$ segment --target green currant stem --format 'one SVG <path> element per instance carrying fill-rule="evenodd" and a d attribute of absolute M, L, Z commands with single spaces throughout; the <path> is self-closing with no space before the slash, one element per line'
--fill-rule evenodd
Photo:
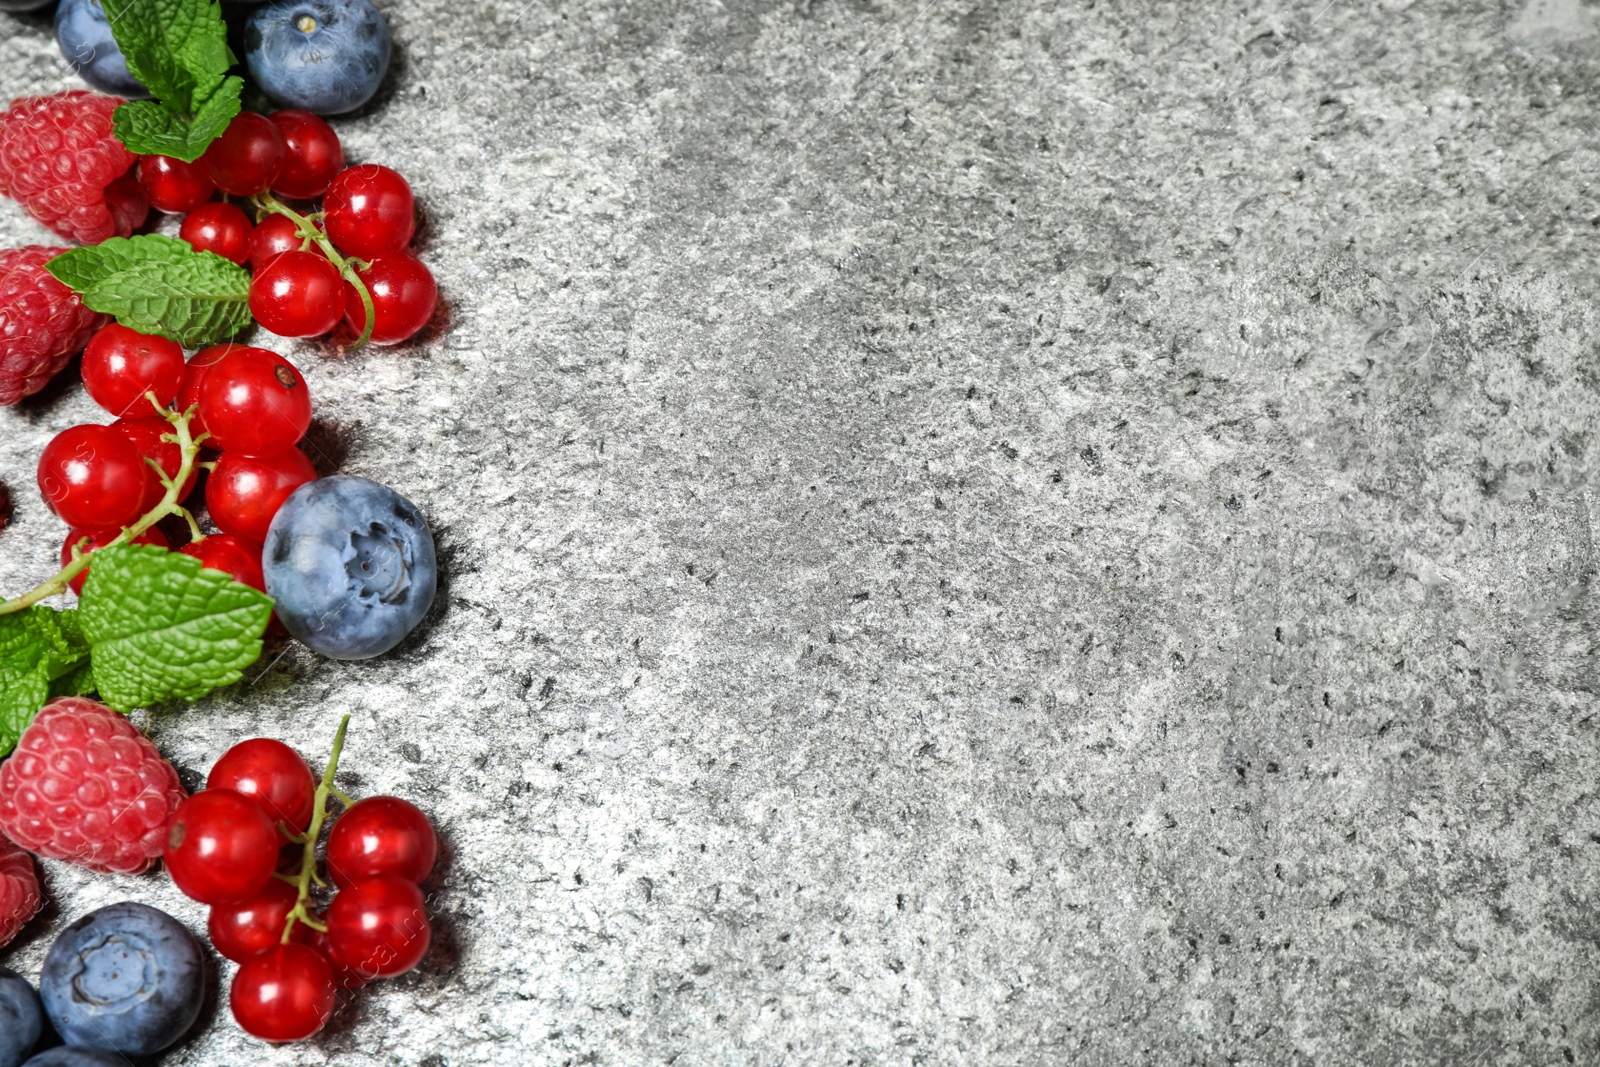
<path fill-rule="evenodd" d="M 313 879 L 322 884 L 316 873 L 316 850 L 322 827 L 327 815 L 327 804 L 330 794 L 336 793 L 341 800 L 345 795 L 334 788 L 333 781 L 351 715 L 346 714 L 342 718 L 335 735 L 331 753 L 321 781 L 315 792 L 312 818 L 306 830 L 302 864 L 298 877 L 291 882 L 297 887 L 297 902 L 287 917 L 281 943 L 290 943 L 295 923 L 300 922 L 314 930 L 325 931 L 325 926 L 312 917 L 308 907 Z"/>
<path fill-rule="evenodd" d="M 361 301 L 365 315 L 365 327 L 351 349 L 359 349 L 367 343 L 372 333 L 375 322 L 373 301 L 369 289 L 355 267 L 360 261 L 344 257 L 335 248 L 325 233 L 314 225 L 312 218 L 297 212 L 285 205 L 267 191 L 251 198 L 259 212 L 283 215 L 296 224 L 299 236 L 306 242 L 315 243 L 344 279 L 354 287 Z"/>
<path fill-rule="evenodd" d="M 65 592 L 72 581 L 89 566 L 90 557 L 94 552 L 130 543 L 169 515 L 184 514 L 193 527 L 194 519 L 179 503 L 181 491 L 195 467 L 196 458 L 207 435 L 193 436 L 189 430 L 194 409 L 179 413 L 163 407 L 152 392 L 145 394 L 156 409 L 174 428 L 174 433 L 162 437 L 179 445 L 181 456 L 179 468 L 175 476 L 170 478 L 156 466 L 165 494 L 153 508 L 106 545 L 88 552 L 79 551 L 75 546 L 72 560 L 54 576 L 26 593 L 0 603 L 0 616 L 21 611 L 49 597 Z"/>

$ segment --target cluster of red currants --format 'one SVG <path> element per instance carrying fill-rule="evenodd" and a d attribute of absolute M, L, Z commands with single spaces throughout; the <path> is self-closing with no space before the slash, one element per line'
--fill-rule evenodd
<path fill-rule="evenodd" d="M 279 741 L 260 737 L 233 746 L 213 767 L 204 790 L 182 802 L 171 823 L 164 861 L 176 886 L 189 897 L 210 906 L 209 935 L 219 953 L 241 965 L 229 993 L 233 1017 L 248 1034 L 270 1041 L 302 1040 L 319 1031 L 333 1011 L 339 990 L 355 990 L 370 980 L 401 975 L 419 964 L 431 941 L 431 927 L 419 885 L 433 869 L 438 849 L 434 827 L 414 805 L 395 797 L 375 797 L 348 804 L 327 837 L 325 861 L 333 897 L 319 916 L 310 904 L 317 842 L 325 817 L 331 785 L 331 774 L 318 786 L 303 758 Z"/>
<path fill-rule="evenodd" d="M 358 337 L 367 328 L 367 300 L 349 276 L 358 276 L 372 305 L 372 343 L 394 344 L 412 337 L 428 323 L 438 303 L 438 289 L 427 267 L 406 251 L 415 232 L 415 206 L 409 183 L 393 169 L 373 164 L 346 167 L 339 137 L 324 120 L 306 111 L 284 110 L 269 116 L 243 111 L 193 165 L 161 155 L 140 158 L 138 180 L 151 204 L 163 211 L 185 215 L 179 235 L 197 250 L 213 252 L 253 270 L 248 305 L 259 323 L 279 336 L 305 338 L 326 335 L 343 320 Z M 260 217 L 254 225 L 241 207 L 211 198 L 216 191 L 254 199 Z M 302 213 L 283 204 L 279 199 L 322 202 L 321 210 Z"/>
<path fill-rule="evenodd" d="M 176 485 L 183 458 L 173 424 L 151 405 L 150 396 L 164 409 L 197 410 L 189 425 L 192 435 L 209 434 L 203 445 L 223 450 L 206 480 L 204 498 L 212 522 L 223 533 L 193 540 L 179 550 L 251 587 L 264 591 L 260 549 L 274 514 L 294 490 L 317 476 L 312 463 L 297 446 L 312 421 L 312 401 L 302 374 L 285 357 L 261 348 L 227 344 L 202 349 L 186 362 L 178 343 L 111 323 L 92 337 L 83 356 L 83 381 L 91 398 L 117 419 L 109 425 L 78 425 L 62 431 L 46 446 L 38 465 L 38 483 L 47 506 L 71 527 L 62 549 L 63 567 L 79 552 L 105 546 L 170 496 L 174 515 L 193 492 L 198 472 L 191 467 L 182 485 Z M 132 541 L 170 548 L 167 537 L 153 524 Z M 80 593 L 87 568 L 69 583 Z"/>

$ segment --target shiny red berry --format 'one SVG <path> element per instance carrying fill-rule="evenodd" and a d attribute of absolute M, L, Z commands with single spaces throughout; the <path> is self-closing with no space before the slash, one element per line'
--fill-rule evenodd
<path fill-rule="evenodd" d="M 68 534 L 62 548 L 60 559 L 62 568 L 72 561 L 74 548 L 81 544 L 80 552 L 87 552 L 103 547 L 120 535 L 120 529 L 100 530 L 86 530 L 73 528 Z M 130 543 L 169 548 L 169 543 L 159 530 L 152 527 Z M 81 594 L 90 569 L 86 568 L 68 583 L 73 594 Z"/>
<path fill-rule="evenodd" d="M 288 251 L 300 250 L 305 241 L 299 236 L 297 224 L 284 215 L 269 214 L 255 226 L 251 239 L 249 258 L 252 269 L 258 271 L 278 255 Z"/>
<path fill-rule="evenodd" d="M 197 352 L 187 361 L 175 404 L 176 411 L 187 412 L 198 406 L 201 384 L 211 365 L 219 361 L 236 346 L 228 343 L 208 347 Z M 196 437 L 207 432 L 203 421 L 196 410 L 190 421 L 191 434 Z M 207 441 L 205 446 L 215 448 L 214 443 Z"/>
<path fill-rule="evenodd" d="M 229 789 L 207 789 L 185 800 L 174 813 L 168 832 L 163 861 L 175 884 L 187 897 L 209 905 L 235 903 L 258 895 L 272 876 L 278 859 L 279 836 L 266 813 L 256 801 Z"/>
<path fill-rule="evenodd" d="M 355 883 L 336 894 L 326 916 L 327 933 L 334 961 L 367 978 L 398 976 L 414 968 L 425 955 L 432 935 L 422 893 L 414 883 L 398 877 L 382 876 Z"/>
<path fill-rule="evenodd" d="M 409 244 L 415 229 L 414 195 L 405 179 L 390 168 L 372 164 L 346 168 L 335 177 L 324 198 L 326 231 L 336 247 L 348 255 L 369 259 L 383 252 L 402 250 Z"/>
<path fill-rule="evenodd" d="M 138 165 L 138 182 L 149 204 L 166 213 L 183 214 L 189 213 L 208 201 L 215 191 L 215 186 L 198 165 L 161 155 L 148 155 L 141 158 Z"/>
<path fill-rule="evenodd" d="M 305 832 L 312 818 L 316 785 L 311 771 L 303 758 L 282 742 L 268 738 L 253 738 L 234 745 L 214 765 L 207 779 L 207 788 L 228 788 L 255 799 L 264 809 L 275 824 L 283 822 L 296 834 Z M 258 546 L 256 572 L 260 573 Z M 197 544 L 203 545 L 214 538 L 207 538 Z"/>
<path fill-rule="evenodd" d="M 261 545 L 248 539 L 225 534 L 215 534 L 189 543 L 178 551 L 200 561 L 202 566 L 228 574 L 233 580 L 265 593 L 264 579 L 261 562 Z M 211 785 L 222 785 L 246 793 L 251 792 L 233 783 L 212 781 Z"/>
<path fill-rule="evenodd" d="M 334 328 L 345 313 L 345 285 L 337 269 L 319 252 L 293 250 L 282 253 L 257 270 L 250 283 L 249 302 L 251 313 L 263 327 L 279 336 L 297 338 L 321 336 Z"/>
<path fill-rule="evenodd" d="M 278 878 L 271 878 L 259 893 L 241 902 L 214 906 L 208 917 L 208 932 L 213 945 L 222 956 L 237 963 L 243 963 L 280 943 L 288 918 L 298 899 L 298 890 Z M 307 929 L 297 924 L 296 931 Z"/>
<path fill-rule="evenodd" d="M 296 199 L 312 199 L 323 196 L 333 178 L 344 167 L 344 154 L 337 134 L 323 119 L 307 111 L 291 109 L 276 112 L 268 116 L 283 136 L 286 151 L 279 173 L 272 185 L 273 191 L 281 196 Z"/>
<path fill-rule="evenodd" d="M 279 354 L 260 348 L 235 345 L 206 371 L 199 392 L 199 412 L 216 448 L 245 455 L 267 456 L 288 450 L 302 438 L 312 419 L 312 401 L 304 379 L 292 363 Z"/>
<path fill-rule="evenodd" d="M 179 236 L 197 251 L 210 251 L 241 266 L 248 257 L 251 245 L 252 227 L 247 217 L 241 209 L 229 203 L 214 202 L 201 205 L 186 216 L 180 227 Z"/>
<path fill-rule="evenodd" d="M 163 418 L 152 416 L 148 418 L 126 418 L 115 421 L 111 427 L 132 442 L 141 456 L 155 461 L 168 478 L 176 478 L 182 462 L 182 453 L 176 442 L 162 439 L 173 432 L 173 426 Z M 151 477 L 141 514 L 150 510 L 165 496 L 165 489 L 159 478 Z M 179 497 L 181 503 L 193 489 L 198 475 L 198 469 L 192 469 Z"/>
<path fill-rule="evenodd" d="M 357 273 L 367 286 L 372 298 L 375 324 L 370 340 L 377 345 L 395 344 L 412 337 L 428 323 L 437 305 L 438 290 L 430 271 L 417 259 L 404 252 L 385 252 L 372 258 L 370 268 Z M 345 282 L 345 320 L 358 336 L 366 322 L 365 309 L 354 286 Z"/>
<path fill-rule="evenodd" d="M 305 1040 L 320 1031 L 334 1010 L 336 994 L 332 969 L 328 960 L 316 950 L 305 944 L 279 944 L 254 956 L 241 965 L 233 981 L 229 996 L 230 1007 L 235 1020 L 244 1031 L 261 1040 L 283 1042 Z"/>
<path fill-rule="evenodd" d="M 327 844 L 327 867 L 335 885 L 342 889 L 356 882 L 382 875 L 395 876 L 420 885 L 433 868 L 437 855 L 437 838 L 431 823 L 419 809 L 401 798 L 378 796 L 361 800 L 346 811 L 335 823 Z"/>
<path fill-rule="evenodd" d="M 143 512 L 143 506 L 153 472 L 127 438 L 110 426 L 74 426 L 58 434 L 45 447 L 38 465 L 38 485 L 49 508 L 71 526 L 89 529 L 120 528 L 132 524 Z"/>
<path fill-rule="evenodd" d="M 301 485 L 315 479 L 316 473 L 311 463 L 298 448 L 274 456 L 258 458 L 223 452 L 206 483 L 206 503 L 211 519 L 224 532 L 256 542 L 264 542 L 273 517 L 288 497 Z"/>
<path fill-rule="evenodd" d="M 155 415 L 154 409 L 145 395 L 147 391 L 155 391 L 157 404 L 169 406 L 177 393 L 183 375 L 184 359 L 181 346 L 165 337 L 143 334 L 114 322 L 100 329 L 90 340 L 83 354 L 82 375 L 86 391 L 97 404 L 113 415 Z"/>
<path fill-rule="evenodd" d="M 198 166 L 222 191 L 240 196 L 251 196 L 266 191 L 277 177 L 285 156 L 284 138 L 279 129 L 266 116 L 243 110 L 233 118 L 225 132 L 212 143 L 198 160 Z"/>

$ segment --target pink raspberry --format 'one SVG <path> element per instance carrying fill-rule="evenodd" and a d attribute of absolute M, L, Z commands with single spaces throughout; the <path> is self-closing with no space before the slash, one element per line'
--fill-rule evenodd
<path fill-rule="evenodd" d="M 0 193 L 19 201 L 33 217 L 61 236 L 91 245 L 113 236 L 127 236 L 147 217 L 148 205 L 132 168 L 137 157 L 112 135 L 112 113 L 124 100 L 79 89 L 43 97 L 19 97 L 0 117 Z"/>
<path fill-rule="evenodd" d="M 0 948 L 10 942 L 20 930 L 38 911 L 42 903 L 42 896 L 32 857 L 3 838 L 0 838 Z"/>
<path fill-rule="evenodd" d="M 176 774 L 151 743 L 122 716 L 94 700 L 64 696 L 47 704 L 23 733 L 13 754 L 0 767 L 0 830 L 15 843 L 42 856 L 72 862 L 100 872 L 136 874 L 150 868 L 162 854 L 168 822 L 185 795 Z"/>
<path fill-rule="evenodd" d="M 88 341 L 92 334 L 109 320 L 85 307 L 75 292 L 49 274 L 43 264 L 67 249 L 30 245 L 26 248 L 0 251 L 0 406 L 11 405 L 43 388 Z"/>

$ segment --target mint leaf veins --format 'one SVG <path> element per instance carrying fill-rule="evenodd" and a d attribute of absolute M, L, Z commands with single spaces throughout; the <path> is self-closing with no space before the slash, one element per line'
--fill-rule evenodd
<path fill-rule="evenodd" d="M 193 163 L 239 111 L 242 80 L 226 73 L 236 60 L 226 42 L 226 30 L 217 0 L 119 0 L 104 5 L 114 38 L 126 59 L 129 72 L 153 94 L 155 101 L 134 101 L 120 105 L 113 114 L 115 135 L 131 151 L 138 154 L 162 154 Z"/>
<path fill-rule="evenodd" d="M 164 336 L 192 348 L 230 339 L 250 324 L 249 295 L 250 273 L 213 252 L 196 252 L 188 243 L 155 233 L 127 238 L 112 238 L 96 246 L 70 250 L 48 261 L 49 273 L 79 293 L 88 308 L 115 316 L 120 324 L 139 332 Z"/>

